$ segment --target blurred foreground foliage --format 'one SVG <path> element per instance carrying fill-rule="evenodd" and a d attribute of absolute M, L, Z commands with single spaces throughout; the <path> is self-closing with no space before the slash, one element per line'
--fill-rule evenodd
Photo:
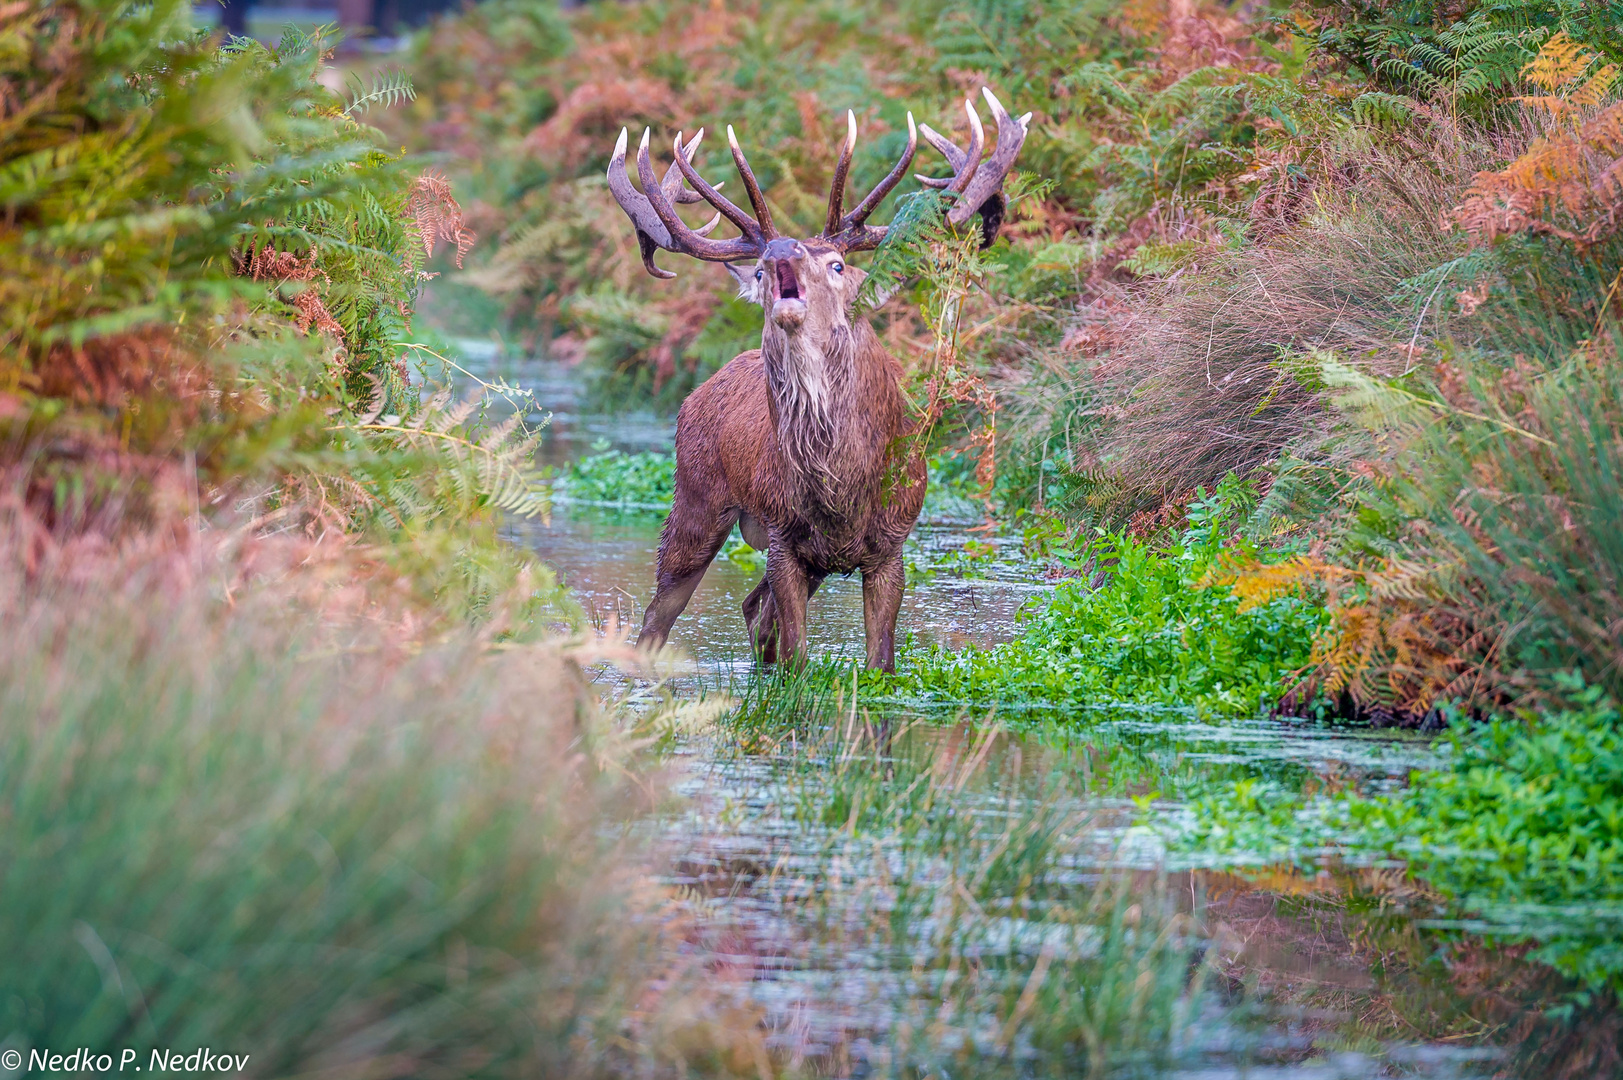
<path fill-rule="evenodd" d="M 142 1068 L 151 1049 L 229 1046 L 262 1073 L 297 1074 L 320 1068 L 365 1072 L 393 1069 L 401 1059 L 470 1076 L 612 1076 L 634 1067 L 680 1076 L 679 1054 L 629 1048 L 666 1009 L 649 996 L 654 973 L 685 985 L 683 1009 L 698 1003 L 690 977 L 659 961 L 661 926 L 642 916 L 661 901 L 643 881 L 622 826 L 648 806 L 655 791 L 633 777 L 659 721 L 640 728 L 599 707 L 581 665 L 619 654 L 552 641 L 499 650 L 490 646 L 522 616 L 522 589 L 477 632 L 464 627 L 423 634 L 420 613 L 319 543 L 267 537 L 110 557 L 90 576 L 84 557 L 43 576 L 24 574 L 11 531 L 0 575 L 0 713 L 0 930 L 12 945 L 0 961 L 0 1025 L 12 1050 L 133 1048 Z M 221 564 L 253 564 L 260 580 L 221 577 Z M 690 1045 L 721 1046 L 696 1031 Z"/>
<path fill-rule="evenodd" d="M 394 73 L 336 95 L 318 79 L 335 39 L 289 30 L 274 49 L 247 38 L 222 43 L 193 27 L 188 5 L 90 1 L 11 5 L 0 17 L 0 76 L 8 89 L 0 138 L 0 187 L 0 500 L 28 523 L 36 563 L 51 547 L 169 530 L 229 527 L 351 537 L 412 571 L 401 580 L 452 610 L 475 613 L 510 586 L 523 563 L 494 542 L 493 511 L 543 511 L 529 472 L 526 433 L 517 421 L 487 422 L 488 408 L 424 392 L 424 373 L 449 374 L 411 335 L 411 309 L 437 246 L 453 248 L 459 262 L 473 240 L 445 178 L 383 148 L 381 135 L 359 118 L 411 96 L 410 81 Z M 543 607 L 556 599 L 545 573 L 531 577 Z"/>

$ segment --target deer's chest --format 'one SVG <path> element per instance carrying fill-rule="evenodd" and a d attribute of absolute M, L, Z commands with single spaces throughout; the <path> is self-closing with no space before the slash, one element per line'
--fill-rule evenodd
<path fill-rule="evenodd" d="M 921 467 L 915 477 L 910 472 L 891 479 L 888 485 L 879 477 L 856 492 L 802 491 L 776 522 L 774 541 L 783 543 L 808 569 L 820 574 L 847 573 L 877 564 L 898 552 L 917 518 L 923 499 L 925 485 Z"/>

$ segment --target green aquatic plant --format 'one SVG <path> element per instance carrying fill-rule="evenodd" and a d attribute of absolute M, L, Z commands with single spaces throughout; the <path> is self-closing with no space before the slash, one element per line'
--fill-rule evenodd
<path fill-rule="evenodd" d="M 663 515 L 668 513 L 674 496 L 676 455 L 656 451 L 628 452 L 607 448 L 607 443 L 594 444 L 596 452 L 572 463 L 554 486 L 558 502 L 607 507 Z"/>
<path fill-rule="evenodd" d="M 870 677 L 874 692 L 1006 708 L 1148 703 L 1191 707 L 1200 714 L 1231 716 L 1258 714 L 1284 691 L 1284 678 L 1307 663 L 1323 610 L 1302 598 L 1282 597 L 1244 612 L 1229 588 L 1204 583 L 1214 556 L 1224 549 L 1191 536 L 1167 552 L 1129 536 L 1096 537 L 1089 556 L 1107 580 L 1095 586 L 1093 579 L 1071 578 L 1063 581 L 1028 620 L 1019 639 L 1001 645 L 952 652 L 939 647 L 909 650 L 894 677 Z"/>
<path fill-rule="evenodd" d="M 1400 860 L 1471 929 L 1500 942 L 1536 942 L 1529 956 L 1595 987 L 1623 988 L 1623 953 L 1616 944 L 1623 929 L 1623 713 L 1604 689 L 1570 676 L 1565 703 L 1544 714 L 1500 715 L 1479 723 L 1457 716 L 1438 745 L 1439 767 L 1413 771 L 1397 790 L 1328 789 L 1254 777 L 1212 786 L 1189 803 L 1190 824 L 1179 831 L 1178 846 L 1203 857 L 1257 864 L 1292 861 L 1311 867 L 1327 856 L 1351 861 Z"/>
<path fill-rule="evenodd" d="M 1623 989 L 1623 750 L 1623 713 L 1604 689 L 1571 678 L 1569 700 L 1546 714 L 1499 717 L 1479 726 L 1462 726 L 1448 735 L 1448 763 L 1439 770 L 1412 774 L 1408 789 L 1389 796 L 1347 802 L 1350 823 L 1365 834 L 1364 843 L 1408 860 L 1410 871 L 1484 921 L 1480 927 L 1499 939 L 1539 941 L 1530 956 L 1591 984 Z"/>

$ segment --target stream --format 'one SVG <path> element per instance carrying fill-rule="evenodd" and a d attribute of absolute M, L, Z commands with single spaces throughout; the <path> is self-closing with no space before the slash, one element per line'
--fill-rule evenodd
<path fill-rule="evenodd" d="M 755 745 L 699 731 L 678 740 L 678 805 L 654 826 L 670 864 L 661 881 L 680 895 L 690 921 L 681 949 L 760 1019 L 774 1053 L 819 1075 L 951 1074 L 967 1048 L 1001 1047 L 998 1017 L 1022 986 L 1030 993 L 1033 958 L 1045 973 L 1056 950 L 1094 964 L 1132 964 L 1140 985 L 1161 978 L 1139 930 L 1108 930 L 1104 945 L 1053 944 L 1076 927 L 1032 912 L 1099 901 L 1108 880 L 1130 880 L 1132 911 L 1160 911 L 1165 940 L 1188 942 L 1184 963 L 1207 962 L 1219 987 L 1166 1013 L 1174 1046 L 1160 1057 L 1124 1050 L 1111 1074 L 1220 1078 L 1469 1077 L 1501 1068 L 1495 1051 L 1445 1041 L 1374 1036 L 1362 1017 L 1420 993 L 1453 1002 L 1451 989 L 1418 970 L 1404 981 L 1373 970 L 1391 959 L 1333 889 L 1258 890 L 1217 863 L 1170 853 L 1159 835 L 1134 823 L 1157 790 L 1100 783 L 1098 772 L 1131 766 L 1151 776 L 1269 776 L 1297 783 L 1314 774 L 1389 784 L 1431 759 L 1427 741 L 1412 735 L 1266 719 L 1206 724 L 1179 710 L 1115 707 L 1076 717 L 995 718 L 895 707 L 845 709 L 816 747 L 766 739 Z M 1006 542 L 970 576 L 952 572 L 974 520 L 923 522 L 914 533 L 913 559 L 939 567 L 908 587 L 898 628 L 919 643 L 991 644 L 1016 634 L 1018 612 L 1052 586 Z M 651 589 L 660 518 L 558 506 L 549 518 L 511 522 L 508 534 L 554 568 L 596 625 L 634 632 Z M 506 358 L 480 342 L 461 347 L 470 370 L 527 388 L 550 414 L 538 458 L 555 468 L 600 449 L 669 451 L 675 421 L 636 412 L 603 417 L 582 412 L 580 379 L 561 362 Z M 678 693 L 737 694 L 751 674 L 740 607 L 761 570 L 724 554 L 712 566 L 671 636 L 693 669 L 671 685 Z M 812 654 L 855 659 L 862 647 L 860 581 L 830 578 L 809 605 Z M 1059 837 L 1041 887 L 1011 877 L 1006 905 L 986 903 L 985 867 L 1041 820 L 1043 837 Z M 950 1024 L 924 1011 L 958 975 L 950 956 L 1003 957 L 1018 987 L 986 985 L 959 1001 Z M 1439 913 L 1394 891 L 1392 911 L 1382 899 L 1380 933 L 1408 939 Z M 938 787 L 958 803 L 947 817 L 928 799 L 913 818 L 894 809 Z M 1038 1051 L 1019 1042 L 1008 1052 L 1017 1076 Z M 864 798 L 892 809 L 862 829 Z M 973 878 L 982 900 L 956 898 Z M 818 808 L 851 803 L 836 822 Z M 872 778 L 879 762 L 894 784 Z M 977 979 L 1003 968 L 983 962 Z"/>

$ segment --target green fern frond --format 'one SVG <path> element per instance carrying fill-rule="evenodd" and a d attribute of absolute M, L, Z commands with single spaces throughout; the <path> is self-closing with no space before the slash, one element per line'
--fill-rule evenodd
<path fill-rule="evenodd" d="M 1352 103 L 1353 117 L 1360 123 L 1379 128 L 1401 128 L 1410 123 L 1419 115 L 1414 100 L 1405 96 L 1377 91 L 1368 91 L 1356 97 Z"/>
<path fill-rule="evenodd" d="M 347 81 L 351 91 L 350 99 L 342 111 L 344 116 L 350 117 L 367 112 L 374 105 L 384 108 L 392 107 L 404 100 L 415 100 L 416 94 L 410 78 L 403 70 L 396 69 L 375 74 L 369 87 L 357 75 L 351 74 Z"/>

